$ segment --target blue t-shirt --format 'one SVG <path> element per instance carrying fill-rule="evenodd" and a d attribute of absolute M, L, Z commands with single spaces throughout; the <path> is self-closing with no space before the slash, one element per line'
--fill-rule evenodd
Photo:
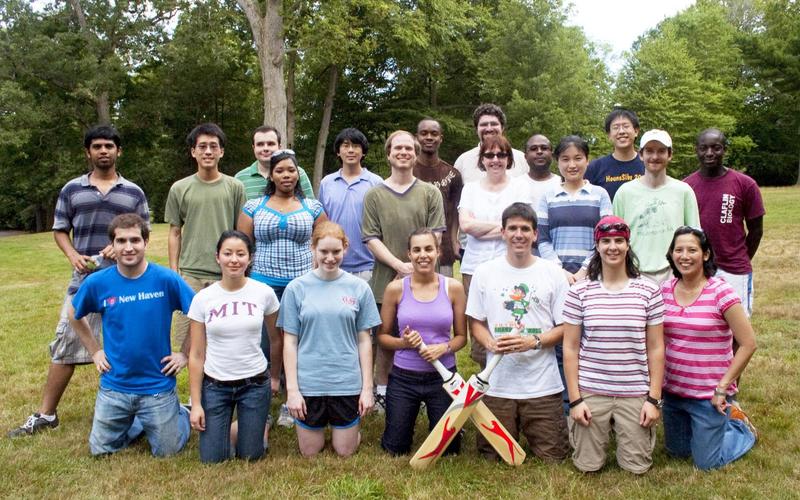
<path fill-rule="evenodd" d="M 627 182 L 643 176 L 645 168 L 643 162 L 638 154 L 632 160 L 626 161 L 620 161 L 614 158 L 612 154 L 593 160 L 588 166 L 585 177 L 591 184 L 602 187 L 607 191 L 612 202 L 616 193 L 620 186 Z"/>
<path fill-rule="evenodd" d="M 290 282 L 282 297 L 278 321 L 278 326 L 283 328 L 286 334 L 295 335 L 298 343 L 297 366 L 299 390 L 305 396 L 343 396 L 360 394 L 362 386 L 361 370 L 358 354 L 358 332 L 367 330 L 382 323 L 368 283 L 344 271 L 339 278 L 329 281 L 323 280 L 312 271 Z"/>
<path fill-rule="evenodd" d="M 149 395 L 172 390 L 175 385 L 175 377 L 162 374 L 163 365 L 160 359 L 171 354 L 170 331 L 173 310 L 180 310 L 187 314 L 194 292 L 177 273 L 153 263 L 148 263 L 146 271 L 136 279 L 130 279 L 120 274 L 116 265 L 88 276 L 72 300 L 77 320 L 89 313 L 102 314 L 103 338 L 103 350 L 112 369 L 101 375 L 100 384 L 103 388 L 125 393 Z"/>

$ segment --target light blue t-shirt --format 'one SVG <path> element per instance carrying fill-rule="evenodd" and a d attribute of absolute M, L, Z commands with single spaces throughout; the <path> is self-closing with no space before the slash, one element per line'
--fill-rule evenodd
<path fill-rule="evenodd" d="M 297 336 L 298 347 L 297 366 L 299 390 L 303 396 L 336 396 L 357 395 L 361 393 L 362 382 L 358 351 L 358 332 L 369 329 L 382 323 L 369 284 L 344 271 L 338 279 L 329 281 L 323 280 L 312 271 L 290 282 L 282 297 L 278 321 L 278 326 L 283 328 L 286 334 Z"/>
<path fill-rule="evenodd" d="M 101 375 L 100 387 L 124 393 L 148 395 L 169 391 L 175 387 L 175 377 L 162 374 L 163 365 L 160 359 L 171 354 L 170 331 L 173 310 L 188 312 L 194 293 L 177 273 L 153 263 L 148 263 L 147 270 L 140 276 L 132 280 L 120 274 L 116 265 L 89 275 L 78 290 L 73 300 L 77 320 L 89 313 L 102 314 L 103 348 L 111 370 Z"/>

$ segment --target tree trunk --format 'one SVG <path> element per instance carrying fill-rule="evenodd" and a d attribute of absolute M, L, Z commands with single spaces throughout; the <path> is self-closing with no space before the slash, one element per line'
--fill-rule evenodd
<path fill-rule="evenodd" d="M 263 124 L 273 126 L 278 129 L 282 136 L 286 136 L 286 117 L 287 107 L 283 68 L 284 51 L 283 22 L 281 14 L 281 0 L 267 0 L 264 17 L 260 15 L 259 3 L 254 0 L 237 0 L 238 5 L 243 9 L 249 22 L 258 54 L 261 71 L 264 109 Z"/>
<path fill-rule="evenodd" d="M 287 102 L 287 113 L 286 136 L 285 143 L 287 148 L 293 148 L 295 127 L 294 99 L 295 91 L 295 75 L 297 55 L 295 50 L 288 53 L 286 98 Z"/>
<path fill-rule="evenodd" d="M 313 187 L 315 192 L 317 192 L 323 175 L 323 165 L 327 140 L 329 133 L 334 98 L 338 81 L 338 66 L 334 64 L 329 67 L 329 82 L 326 96 L 324 101 L 322 118 L 316 147 L 313 178 Z"/>
<path fill-rule="evenodd" d="M 97 117 L 97 122 L 101 125 L 107 125 L 111 123 L 110 114 L 110 104 L 109 93 L 106 89 L 93 96 Z M 70 4 L 76 16 L 79 26 L 84 37 L 88 43 L 92 43 L 94 36 L 88 26 L 86 17 L 79 0 L 70 0 Z"/>
<path fill-rule="evenodd" d="M 98 123 L 100 125 L 107 125 L 111 124 L 109 95 L 108 91 L 103 91 L 96 97 L 95 101 Z"/>

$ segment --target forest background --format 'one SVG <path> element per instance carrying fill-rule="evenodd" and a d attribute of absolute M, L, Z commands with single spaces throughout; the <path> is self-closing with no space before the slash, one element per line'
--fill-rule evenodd
<path fill-rule="evenodd" d="M 122 132 L 124 153 L 118 165 L 122 174 L 145 189 L 156 221 L 161 221 L 168 186 L 195 170 L 184 137 L 196 124 L 210 120 L 222 126 L 228 137 L 221 169 L 231 175 L 252 162 L 251 131 L 265 122 L 284 132 L 284 146 L 293 148 L 314 182 L 339 167 L 330 145 L 339 129 L 352 126 L 364 131 L 372 145 L 364 165 L 384 176 L 388 170 L 381 145 L 389 132 L 401 128 L 414 131 L 418 120 L 430 115 L 442 123 L 446 137 L 440 155 L 450 162 L 477 142 L 470 113 L 481 101 L 502 105 L 508 119 L 506 133 L 519 150 L 534 131 L 556 140 L 572 132 L 588 139 L 595 157 L 611 150 L 602 126 L 604 117 L 615 104 L 637 111 L 643 130 L 662 127 L 671 133 L 675 144 L 670 174 L 680 178 L 697 168 L 692 147 L 698 131 L 719 126 L 729 137 L 728 165 L 752 175 L 761 186 L 796 184 L 800 159 L 800 2 L 789 0 L 703 0 L 664 20 L 633 43 L 618 74 L 612 74 L 603 59 L 608 48 L 593 45 L 580 28 L 569 24 L 570 4 L 557 0 L 256 0 L 38 1 L 0 0 L 0 227 L 40 231 L 49 229 L 57 192 L 66 181 L 87 170 L 81 139 L 88 126 L 111 122 Z"/>

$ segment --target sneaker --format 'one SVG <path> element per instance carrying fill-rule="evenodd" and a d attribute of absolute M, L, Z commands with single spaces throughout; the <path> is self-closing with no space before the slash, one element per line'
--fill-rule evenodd
<path fill-rule="evenodd" d="M 277 425 L 282 427 L 291 428 L 294 424 L 294 420 L 289 413 L 288 408 L 286 404 L 282 404 L 279 411 L 279 416 L 277 421 Z"/>
<path fill-rule="evenodd" d="M 374 393 L 374 410 L 377 414 L 381 415 L 385 414 L 386 408 L 386 397 L 385 395 Z"/>
<path fill-rule="evenodd" d="M 742 421 L 748 428 L 753 434 L 756 439 L 758 439 L 758 433 L 756 428 L 742 409 L 738 401 L 732 400 L 730 404 L 730 418 Z"/>
<path fill-rule="evenodd" d="M 50 421 L 42 417 L 40 413 L 35 413 L 30 415 L 24 424 L 19 427 L 12 430 L 7 433 L 8 438 L 12 438 L 19 437 L 36 433 L 43 429 L 48 428 L 55 429 L 59 424 L 59 420 L 56 412 L 54 420 Z"/>

